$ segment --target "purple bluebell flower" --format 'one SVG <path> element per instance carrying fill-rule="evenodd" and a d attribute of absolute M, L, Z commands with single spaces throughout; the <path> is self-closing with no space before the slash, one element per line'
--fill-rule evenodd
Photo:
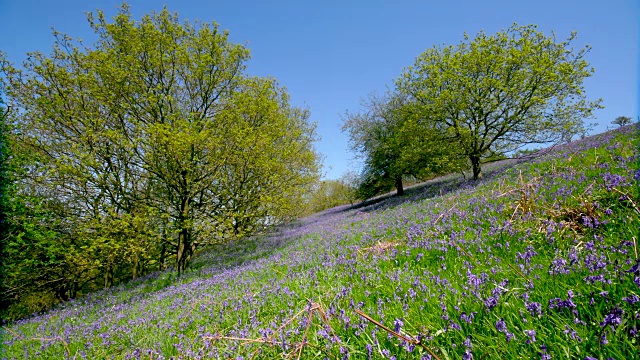
<path fill-rule="evenodd" d="M 540 303 L 538 302 L 533 302 L 529 303 L 525 303 L 525 306 L 527 310 L 528 310 L 532 317 L 539 316 L 537 315 L 542 315 L 542 307 Z"/>
<path fill-rule="evenodd" d="M 503 318 L 499 320 L 498 320 L 495 325 L 497 330 L 505 334 L 507 342 L 511 341 L 515 336 L 515 335 L 507 330 L 506 321 L 505 323 L 504 318 Z"/>
<path fill-rule="evenodd" d="M 495 296 L 491 296 L 484 300 L 484 304 L 487 308 L 492 309 L 498 305 L 498 300 Z"/>
<path fill-rule="evenodd" d="M 617 326 L 621 324 L 622 320 L 622 316 L 624 312 L 623 310 L 617 307 L 616 307 L 610 311 L 610 313 L 605 316 L 604 321 L 600 323 L 600 326 L 605 327 L 609 324 L 614 330 L 616 326 Z"/>
<path fill-rule="evenodd" d="M 605 188 L 610 192 L 613 188 L 626 185 L 626 182 L 624 177 L 620 175 L 616 174 L 612 174 L 607 172 L 602 175 L 602 178 L 605 184 Z"/>
<path fill-rule="evenodd" d="M 401 319 L 395 319 L 394 322 L 394 331 L 398 333 L 399 333 L 401 329 L 404 324 L 403 320 Z"/>
<path fill-rule="evenodd" d="M 535 343 L 536 341 L 536 337 L 535 339 L 536 333 L 536 331 L 534 330 L 524 330 L 525 335 L 526 335 L 530 338 L 526 340 L 527 345 L 528 344 Z"/>
<path fill-rule="evenodd" d="M 576 331 L 567 325 L 565 325 L 565 330 L 563 330 L 563 332 L 564 334 L 569 336 L 572 340 L 575 340 L 579 342 L 582 342 L 582 339 Z"/>
<path fill-rule="evenodd" d="M 467 348 L 472 348 L 472 346 L 471 337 L 469 336 L 464 340 L 463 345 Z"/>
<path fill-rule="evenodd" d="M 601 336 L 600 340 L 600 344 L 605 345 L 607 345 L 609 342 L 606 336 L 606 333 L 605 333 Z"/>
<path fill-rule="evenodd" d="M 509 342 L 516 336 L 512 333 L 507 331 L 505 334 L 506 336 L 506 341 Z"/>
<path fill-rule="evenodd" d="M 472 360 L 474 359 L 472 354 L 471 350 L 467 348 L 462 356 L 462 359 L 465 360 Z"/>
<path fill-rule="evenodd" d="M 462 312 L 460 316 L 460 320 L 470 324 L 473 322 L 474 317 L 476 314 L 476 312 L 473 312 L 468 315 L 467 316 L 466 312 Z"/>
<path fill-rule="evenodd" d="M 541 360 L 548 360 L 552 358 L 552 356 L 551 355 L 547 353 L 547 346 L 545 345 L 541 345 L 540 347 L 541 351 L 537 353 L 540 356 Z"/>

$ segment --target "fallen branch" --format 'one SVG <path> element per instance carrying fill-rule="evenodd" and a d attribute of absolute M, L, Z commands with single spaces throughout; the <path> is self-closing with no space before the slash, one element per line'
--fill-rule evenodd
<path fill-rule="evenodd" d="M 445 212 L 442 212 L 439 217 L 434 221 L 432 225 L 438 224 L 436 223 L 444 216 Z M 446 213 L 452 213 L 450 212 L 454 210 L 453 209 L 457 206 L 457 203 L 453 203 L 455 204 L 450 208 L 449 209 Z"/>
<path fill-rule="evenodd" d="M 60 337 L 48 338 L 26 338 L 23 336 L 15 332 L 7 327 L 3 327 L 3 329 L 14 335 L 16 338 L 28 340 L 43 341 L 61 341 L 63 345 L 68 356 L 70 357 L 71 355 L 70 349 L 68 344 L 64 339 Z"/>
<path fill-rule="evenodd" d="M 436 360 L 440 360 L 438 356 L 429 348 L 419 340 L 416 339 L 412 336 L 408 337 L 397 332 L 391 329 L 379 322 L 357 309 L 353 309 L 356 313 L 370 322 L 386 331 L 390 334 L 411 344 L 420 346 L 430 353 Z"/>
<path fill-rule="evenodd" d="M 322 323 L 324 323 L 330 330 L 336 342 L 341 342 L 330 325 L 327 317 L 322 308 L 321 304 L 314 302 L 310 302 L 310 305 L 306 308 L 298 312 L 278 328 L 269 336 L 265 338 L 247 338 L 218 335 L 201 337 L 204 340 L 211 340 L 218 341 L 222 340 L 241 341 L 243 345 L 253 343 L 261 344 L 254 352 L 251 357 L 252 360 L 258 353 L 262 345 L 277 346 L 279 343 L 274 340 L 274 336 L 279 333 L 293 322 L 298 317 L 305 313 L 307 314 L 307 322 L 302 341 L 294 344 L 294 348 L 287 356 L 287 357 L 297 352 L 297 360 L 301 358 L 304 347 L 308 345 L 318 349 L 320 348 L 308 342 L 307 339 L 308 334 L 313 318 L 313 314 L 317 312 Z"/>
<path fill-rule="evenodd" d="M 518 269 L 516 267 L 509 263 L 507 263 L 508 266 L 519 274 L 523 279 L 527 280 L 527 282 L 531 283 L 531 281 Z"/>
<path fill-rule="evenodd" d="M 53 341 L 58 340 L 62 342 L 68 357 L 72 356 L 71 355 L 71 354 L 68 343 L 62 338 L 60 337 L 56 337 L 52 338 L 29 338 L 28 340 L 48 341 Z"/>

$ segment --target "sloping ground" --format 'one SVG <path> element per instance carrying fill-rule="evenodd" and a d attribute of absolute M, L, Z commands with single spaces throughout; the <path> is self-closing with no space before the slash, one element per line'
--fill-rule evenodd
<path fill-rule="evenodd" d="M 401 198 L 394 197 L 356 207 L 334 208 L 281 228 L 273 234 L 214 249 L 196 260 L 193 271 L 177 281 L 170 273 L 155 274 L 126 285 L 70 302 L 53 311 L 3 328 L 1 358 L 15 358 L 218 359 L 281 358 L 329 359 L 528 358 L 639 358 L 640 276 L 637 247 L 640 224 L 640 180 L 637 125 L 622 129 L 568 144 L 528 163 L 494 164 L 481 182 L 464 181 L 456 176 L 434 179 Z"/>

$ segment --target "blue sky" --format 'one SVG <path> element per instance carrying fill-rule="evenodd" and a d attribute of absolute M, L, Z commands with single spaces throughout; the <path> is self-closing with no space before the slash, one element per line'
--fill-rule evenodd
<path fill-rule="evenodd" d="M 341 115 L 348 111 L 358 111 L 361 98 L 372 92 L 381 92 L 424 50 L 434 45 L 459 43 L 465 31 L 472 36 L 482 29 L 490 35 L 515 23 L 536 24 L 547 34 L 554 30 L 559 40 L 564 40 L 572 30 L 578 31 L 577 49 L 588 43 L 594 48 L 586 58 L 596 70 L 596 74 L 585 82 L 588 97 L 603 99 L 605 108 L 596 112 L 598 125 L 593 132 L 604 132 L 616 116 L 639 116 L 639 34 L 640 2 L 636 0 L 555 0 L 517 1 L 512 0 L 418 1 L 343 0 L 339 1 L 197 1 L 172 1 L 130 0 L 129 4 L 135 18 L 167 5 L 170 10 L 178 12 L 181 19 L 215 21 L 223 28 L 229 30 L 232 41 L 247 45 L 253 55 L 247 67 L 250 74 L 274 77 L 288 89 L 294 104 L 309 107 L 321 138 L 315 147 L 325 156 L 325 178 L 337 178 L 348 170 L 357 170 L 359 165 L 348 147 L 347 137 L 340 131 Z M 15 64 L 21 62 L 29 51 L 49 52 L 53 41 L 51 27 L 89 43 L 94 39 L 83 12 L 103 9 L 109 17 L 115 14 L 121 1 L 60 0 L 56 1 L 0 0 L 0 47 Z"/>

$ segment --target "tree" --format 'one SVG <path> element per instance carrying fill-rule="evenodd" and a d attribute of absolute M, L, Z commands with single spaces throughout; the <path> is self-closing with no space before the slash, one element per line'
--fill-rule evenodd
<path fill-rule="evenodd" d="M 7 198 L 10 182 L 8 164 L 9 153 L 8 134 L 9 130 L 6 121 L 8 109 L 5 109 L 1 96 L 0 99 L 0 259 L 4 259 L 0 262 L 0 308 L 6 308 L 7 304 L 7 300 L 5 296 L 7 284 L 4 279 L 6 278 L 5 271 L 4 260 L 6 257 L 5 251 L 7 238 L 9 232 L 8 211 L 8 205 Z"/>
<path fill-rule="evenodd" d="M 250 53 L 245 47 L 230 42 L 228 32 L 220 30 L 217 24 L 179 22 L 178 16 L 165 9 L 134 22 L 127 6 L 123 5 L 111 23 L 101 11 L 88 14 L 88 20 L 98 39 L 93 49 L 57 32 L 52 54 L 31 53 L 22 71 L 5 61 L 1 67 L 6 79 L 8 96 L 16 106 L 15 119 L 21 130 L 16 140 L 23 150 L 36 155 L 21 186 L 42 195 L 43 206 L 52 219 L 62 222 L 56 237 L 83 278 L 98 279 L 108 288 L 115 276 L 135 278 L 145 271 L 163 267 L 167 256 L 174 256 L 177 272 L 184 272 L 197 247 L 240 237 L 294 217 L 300 190 L 317 177 L 317 156 L 313 148 L 315 125 L 309 121 L 308 111 L 291 106 L 286 90 L 273 79 L 252 78 L 243 73 Z"/>
<path fill-rule="evenodd" d="M 360 187 L 360 196 L 364 198 L 370 197 L 395 187 L 399 196 L 404 195 L 403 176 L 424 177 L 454 170 L 459 164 L 459 158 L 454 149 L 441 142 L 438 129 L 425 123 L 419 123 L 413 111 L 414 105 L 403 95 L 389 91 L 383 96 L 370 96 L 363 104 L 364 111 L 354 114 L 346 113 L 342 129 L 349 134 L 352 149 L 364 159 L 364 167 Z"/>
<path fill-rule="evenodd" d="M 620 126 L 621 127 L 631 124 L 633 118 L 624 116 L 620 116 L 618 117 L 612 121 L 612 123 Z"/>
<path fill-rule="evenodd" d="M 327 179 L 319 181 L 312 186 L 305 201 L 306 208 L 305 215 L 309 215 L 320 212 L 327 209 L 342 205 L 353 204 L 358 198 L 358 177 L 356 173 L 352 172 L 347 172 L 338 179 Z"/>
<path fill-rule="evenodd" d="M 228 144 L 225 151 L 228 157 L 223 169 L 224 174 L 217 185 L 221 208 L 221 217 L 228 221 L 220 224 L 224 233 L 235 239 L 262 231 L 266 228 L 294 218 L 301 213 L 300 204 L 306 187 L 318 179 L 318 156 L 313 150 L 315 124 L 308 122 L 310 115 L 309 110 L 291 107 L 288 95 L 273 79 L 249 78 L 243 87 L 243 91 L 234 94 L 234 108 L 229 126 L 236 135 Z"/>
<path fill-rule="evenodd" d="M 475 179 L 481 177 L 481 163 L 491 153 L 507 153 L 527 144 L 560 141 L 585 130 L 583 119 L 590 117 L 593 110 L 600 107 L 600 101 L 587 101 L 582 82 L 594 72 L 584 58 L 590 49 L 588 46 L 575 53 L 570 45 L 577 35 L 573 32 L 565 42 L 556 42 L 555 35 L 546 36 L 533 25 L 521 26 L 515 24 L 508 29 L 491 36 L 481 32 L 472 39 L 465 34 L 464 41 L 456 46 L 435 47 L 428 49 L 417 58 L 413 66 L 408 67 L 397 81 L 399 91 L 414 100 L 422 122 L 431 123 L 446 133 L 448 138 L 461 150 L 470 161 Z"/>

